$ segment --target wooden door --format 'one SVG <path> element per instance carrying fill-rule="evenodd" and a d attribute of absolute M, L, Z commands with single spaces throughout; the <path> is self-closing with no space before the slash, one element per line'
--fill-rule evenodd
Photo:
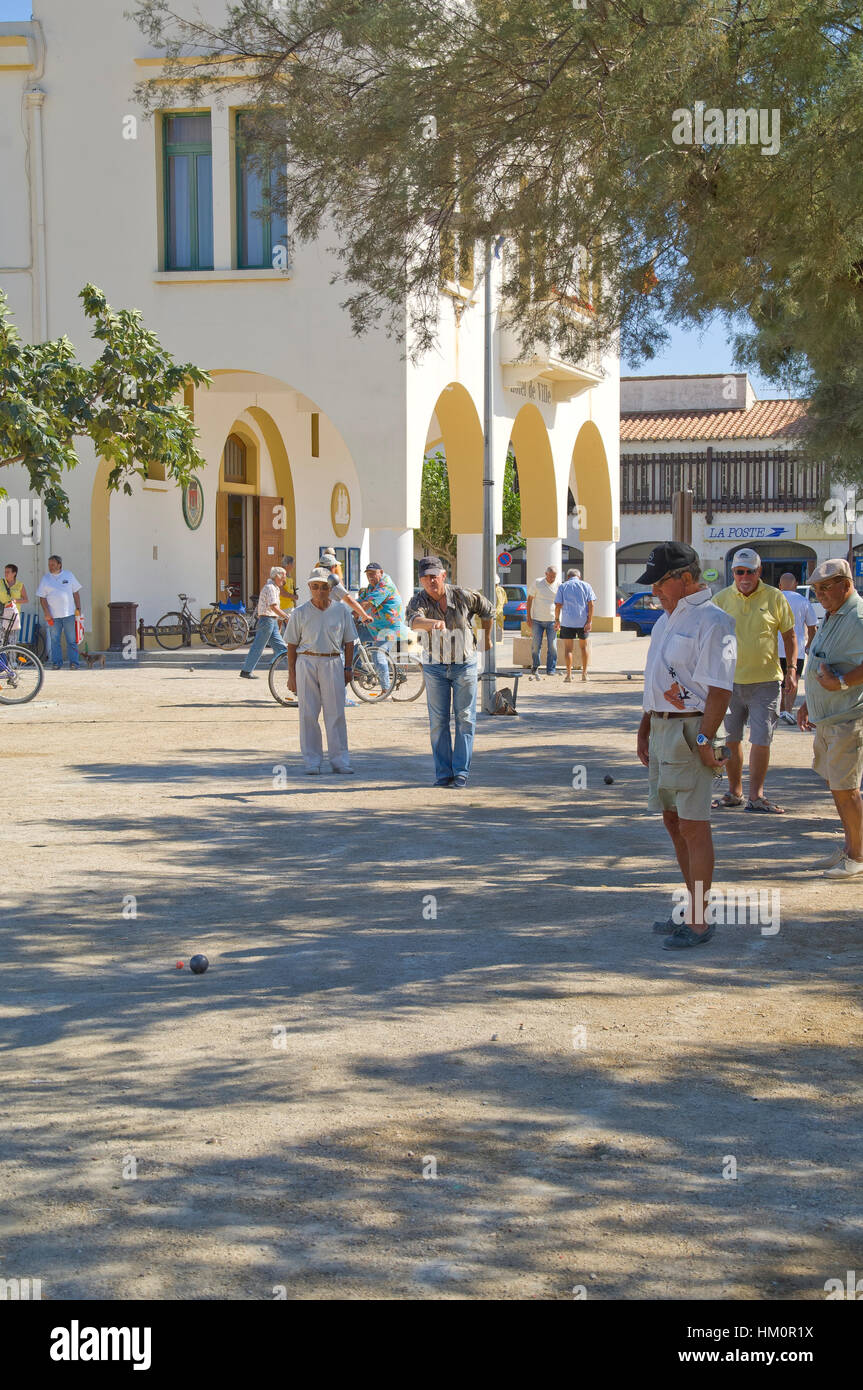
<path fill-rule="evenodd" d="M 219 491 L 216 496 L 216 602 L 227 601 L 228 570 L 228 506 L 229 494 Z"/>
<path fill-rule="evenodd" d="M 285 516 L 282 497 L 255 497 L 255 570 L 258 582 L 257 589 L 258 593 L 269 576 L 270 569 L 281 564 L 286 542 L 286 533 L 284 528 L 277 528 L 276 522 Z"/>

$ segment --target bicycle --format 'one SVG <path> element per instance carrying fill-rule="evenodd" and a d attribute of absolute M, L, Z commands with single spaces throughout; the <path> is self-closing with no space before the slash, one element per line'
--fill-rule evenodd
<path fill-rule="evenodd" d="M 396 645 L 396 654 L 394 659 L 395 679 L 391 694 L 393 701 L 408 702 L 416 700 L 425 690 L 424 666 L 422 660 L 407 650 L 402 651 L 402 643 Z"/>
<path fill-rule="evenodd" d="M 189 596 L 180 592 L 177 597 L 184 603 L 182 610 L 169 612 L 163 615 L 154 626 L 154 635 L 158 644 L 165 650 L 174 650 L 191 645 L 192 634 L 197 633 L 206 644 L 230 651 L 243 644 L 246 638 L 247 626 L 244 616 L 237 612 L 223 612 L 215 607 L 199 621 L 195 619 L 189 608 Z"/>
<path fill-rule="evenodd" d="M 12 624 L 11 619 L 4 624 L 0 651 L 0 704 L 23 704 L 35 698 L 42 686 L 46 669 L 35 653 L 18 643 L 11 643 L 7 640 L 11 634 Z"/>
<path fill-rule="evenodd" d="M 396 681 L 396 666 L 391 656 L 380 648 L 377 654 L 386 669 L 388 682 L 384 689 L 378 669 L 360 635 L 355 642 L 350 679 L 351 688 L 358 698 L 371 704 L 387 699 L 393 691 Z M 282 705 L 294 705 L 296 701 L 287 684 L 289 672 L 287 652 L 272 661 L 269 670 L 269 686 L 274 699 Z"/>

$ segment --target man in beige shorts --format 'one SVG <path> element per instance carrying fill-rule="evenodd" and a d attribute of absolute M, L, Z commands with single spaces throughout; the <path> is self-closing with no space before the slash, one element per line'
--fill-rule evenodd
<path fill-rule="evenodd" d="M 681 923 L 656 923 L 654 929 L 668 932 L 662 947 L 671 950 L 706 944 L 716 929 L 705 917 L 714 868 L 714 853 L 710 821 L 712 790 L 724 763 L 714 748 L 714 738 L 726 712 L 734 683 L 736 648 L 733 620 L 711 602 L 710 590 L 702 581 L 698 552 L 684 543 L 670 542 L 653 548 L 645 572 L 637 582 L 651 584 L 665 611 L 653 628 L 645 671 L 643 713 L 637 736 L 637 754 L 649 773 L 648 809 L 661 812 L 687 888 L 688 903 L 687 920 Z"/>
<path fill-rule="evenodd" d="M 854 589 L 850 567 L 845 559 L 824 560 L 810 575 L 816 597 L 826 612 L 810 644 L 805 673 L 806 698 L 798 713 L 798 725 L 804 730 L 815 729 L 813 768 L 828 784 L 844 830 L 844 840 L 831 857 L 819 865 L 830 879 L 845 879 L 863 874 L 863 803 L 859 789 L 863 772 L 863 600 Z"/>

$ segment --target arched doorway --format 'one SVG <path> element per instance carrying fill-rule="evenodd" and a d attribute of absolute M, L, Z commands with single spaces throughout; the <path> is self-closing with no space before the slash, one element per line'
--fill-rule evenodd
<path fill-rule="evenodd" d="M 438 455 L 443 461 L 449 495 L 449 533 L 453 539 L 452 547 L 436 543 L 437 536 L 444 533 L 440 520 L 434 530 L 421 528 L 421 548 L 455 552 L 443 556 L 455 562 L 455 577 L 459 583 L 471 587 L 482 588 L 482 540 L 483 518 L 482 494 L 483 454 L 483 432 L 477 409 L 469 392 L 461 383 L 451 382 L 441 391 L 431 418 L 425 446 L 425 459 Z"/>
<path fill-rule="evenodd" d="M 580 428 L 573 451 L 570 475 L 570 487 L 577 501 L 578 535 L 584 552 L 586 580 L 592 585 L 597 596 L 593 626 L 598 631 L 619 631 L 620 620 L 616 615 L 616 544 L 619 539 L 619 524 L 616 518 L 615 499 L 606 451 L 599 429 L 592 421 L 587 421 Z"/>
<path fill-rule="evenodd" d="M 295 510 L 293 485 L 287 453 L 280 433 L 271 417 L 259 407 L 252 406 L 233 422 L 220 458 L 215 524 L 216 590 L 220 602 L 229 599 L 246 603 L 260 590 L 272 567 L 281 563 L 284 555 L 295 555 Z"/>

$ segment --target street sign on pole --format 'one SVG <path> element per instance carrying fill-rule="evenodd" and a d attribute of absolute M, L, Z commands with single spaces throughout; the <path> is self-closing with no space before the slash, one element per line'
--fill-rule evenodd
<path fill-rule="evenodd" d="M 513 564 L 512 555 L 506 551 L 501 551 L 497 557 L 497 563 L 500 568 L 507 569 Z"/>

